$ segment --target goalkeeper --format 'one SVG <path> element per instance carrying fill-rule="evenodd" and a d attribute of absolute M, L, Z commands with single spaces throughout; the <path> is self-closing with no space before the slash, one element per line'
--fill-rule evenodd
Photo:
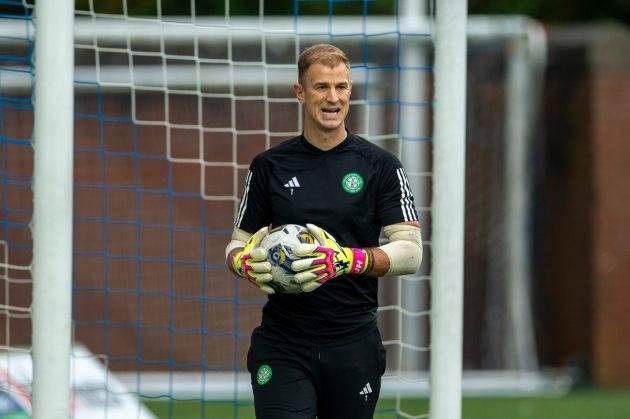
<path fill-rule="evenodd" d="M 261 325 L 254 330 L 246 364 L 252 378 L 256 415 L 257 419 L 336 418 L 372 418 L 379 395 L 382 375 L 385 370 L 385 351 L 376 322 L 378 278 L 415 273 L 419 268 L 422 257 L 422 246 L 418 218 L 405 170 L 395 156 L 347 130 L 345 124 L 352 87 L 349 62 L 344 52 L 332 45 L 320 44 L 304 50 L 298 59 L 298 80 L 293 90 L 304 111 L 303 133 L 256 156 L 250 165 L 232 239 L 226 249 L 227 263 L 231 270 L 270 295 L 263 309 Z M 318 242 L 296 246 L 295 250 L 301 258 L 294 262 L 295 278 L 305 292 L 297 294 L 276 293 L 270 285 L 270 265 L 259 245 L 268 232 L 268 225 L 277 226 L 290 223 L 306 225 Z M 381 229 L 389 242 L 379 247 Z"/>

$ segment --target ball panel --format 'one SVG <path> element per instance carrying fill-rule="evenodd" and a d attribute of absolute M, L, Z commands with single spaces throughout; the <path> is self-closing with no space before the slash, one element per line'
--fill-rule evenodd
<path fill-rule="evenodd" d="M 261 246 L 268 251 L 268 259 L 272 267 L 271 271 L 273 279 L 269 284 L 276 292 L 287 293 L 297 293 L 302 291 L 300 285 L 294 282 L 293 278 L 296 272 L 291 269 L 292 262 L 298 259 L 294 254 L 291 246 L 296 244 L 305 243 L 314 243 L 315 239 L 308 231 L 305 227 L 294 224 L 287 224 L 273 229 L 261 242 Z"/>

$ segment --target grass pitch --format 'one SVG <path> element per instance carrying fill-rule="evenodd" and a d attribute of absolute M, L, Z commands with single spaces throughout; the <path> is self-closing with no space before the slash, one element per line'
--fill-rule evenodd
<path fill-rule="evenodd" d="M 463 402 L 463 419 L 630 419 L 630 389 L 623 390 L 579 390 L 562 397 L 553 397 L 465 398 Z M 145 400 L 145 404 L 161 419 L 254 419 L 253 405 L 249 403 L 245 404 L 237 404 L 233 402 L 213 402 L 162 400 Z M 428 412 L 428 401 L 424 399 L 405 399 L 401 405 L 404 412 L 415 415 Z M 396 404 L 394 400 L 380 400 L 374 419 L 399 418 L 396 414 Z"/>

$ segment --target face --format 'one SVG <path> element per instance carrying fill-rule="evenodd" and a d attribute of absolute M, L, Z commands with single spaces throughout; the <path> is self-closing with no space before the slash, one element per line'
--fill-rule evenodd
<path fill-rule="evenodd" d="M 305 109 L 305 129 L 315 129 L 325 132 L 345 129 L 344 121 L 348 113 L 352 82 L 350 78 L 349 71 L 343 63 L 333 68 L 317 63 L 308 68 L 304 77 L 304 85 L 299 84 L 293 85 L 296 96 Z"/>

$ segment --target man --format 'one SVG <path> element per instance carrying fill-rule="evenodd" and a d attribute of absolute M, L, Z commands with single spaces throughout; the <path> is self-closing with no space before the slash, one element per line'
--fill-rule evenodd
<path fill-rule="evenodd" d="M 404 169 L 396 157 L 345 129 L 352 84 L 348 59 L 341 49 L 321 43 L 301 52 L 298 63 L 298 81 L 294 86 L 295 95 L 304 108 L 304 133 L 256 156 L 251 163 L 231 242 L 226 248 L 227 264 L 238 275 L 248 280 L 270 295 L 263 309 L 262 324 L 253 332 L 248 358 L 248 368 L 252 377 L 256 415 L 258 419 L 333 418 L 371 419 L 379 396 L 381 377 L 385 370 L 385 352 L 376 323 L 378 277 L 394 276 L 418 272 L 422 256 L 422 247 L 418 219 Z M 258 246 L 271 225 L 276 226 L 289 223 L 306 225 L 318 243 L 299 245 L 294 249 L 301 258 L 292 265 L 298 273 L 295 277 L 305 292 L 297 294 L 276 293 L 267 283 L 271 280 L 270 267 L 265 251 Z M 381 228 L 390 242 L 378 248 Z"/>

